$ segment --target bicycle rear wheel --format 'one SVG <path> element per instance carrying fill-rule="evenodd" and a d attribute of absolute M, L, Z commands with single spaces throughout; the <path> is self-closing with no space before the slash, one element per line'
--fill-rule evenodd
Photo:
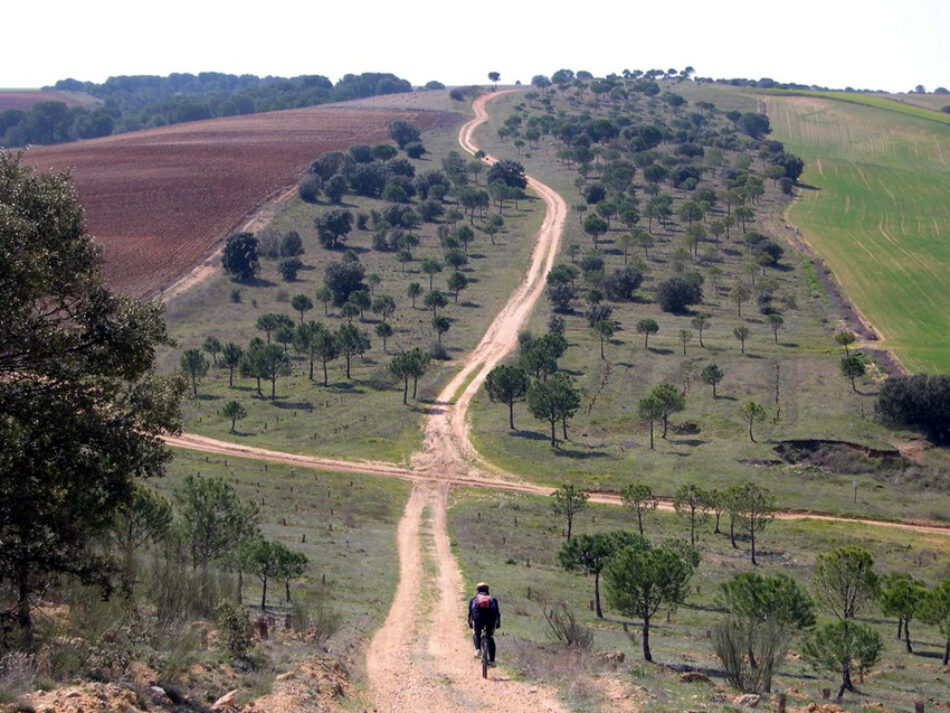
<path fill-rule="evenodd" d="M 489 661 L 488 640 L 487 633 L 483 628 L 481 639 L 481 654 L 482 676 L 483 678 L 487 678 L 487 674 L 489 665 Z"/>

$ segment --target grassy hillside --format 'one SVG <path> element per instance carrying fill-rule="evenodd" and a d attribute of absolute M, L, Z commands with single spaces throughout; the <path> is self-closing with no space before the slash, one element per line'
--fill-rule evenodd
<path fill-rule="evenodd" d="M 648 252 L 634 247 L 629 258 L 643 260 L 646 278 L 632 301 L 609 302 L 620 328 L 605 346 L 605 359 L 600 359 L 599 340 L 584 315 L 587 305 L 579 298 L 572 314 L 563 315 L 568 350 L 559 362 L 582 390 L 581 406 L 570 421 L 570 439 L 554 450 L 547 439 L 548 424 L 532 417 L 523 403 L 515 404 L 515 432 L 508 430 L 506 406 L 491 403 L 483 393 L 473 401 L 472 436 L 477 448 L 492 462 L 530 479 L 554 485 L 569 481 L 593 489 L 618 490 L 632 478 L 647 480 L 660 494 L 671 495 L 682 483 L 701 481 L 716 488 L 745 478 L 767 483 L 783 506 L 882 517 L 944 517 L 950 509 L 950 496 L 934 493 L 946 471 L 945 454 L 930 452 L 921 463 L 864 458 L 863 452 L 831 447 L 815 458 L 786 462 L 775 452 L 783 439 L 834 439 L 887 448 L 891 434 L 873 420 L 873 403 L 880 372 L 874 367 L 856 393 L 840 373 L 841 350 L 832 339 L 840 317 L 818 281 L 813 264 L 798 253 L 787 252 L 779 268 L 749 271 L 748 254 L 737 225 L 730 240 L 703 239 L 696 258 L 685 266 L 706 276 L 703 303 L 684 316 L 663 312 L 654 301 L 656 284 L 676 272 L 686 223 L 677 219 L 665 227 L 654 223 L 655 244 Z M 536 114 L 541 104 L 522 95 L 507 95 L 491 103 L 492 120 L 477 137 L 492 153 L 522 160 L 530 172 L 559 190 L 570 205 L 582 204 L 578 172 L 557 158 L 558 144 L 549 138 L 521 150 L 496 134 L 510 116 Z M 638 416 L 638 403 L 654 386 L 666 380 L 685 392 L 686 410 L 674 415 L 670 436 L 649 449 L 649 425 Z M 778 240 L 791 231 L 773 218 L 788 202 L 769 181 L 750 230 L 764 231 Z M 785 321 L 776 335 L 752 299 L 739 313 L 730 291 L 742 283 L 754 294 L 769 287 Z M 623 265 L 622 237 L 627 230 L 617 222 L 600 240 L 608 272 Z M 726 105 L 755 108 L 745 95 L 730 88 L 706 87 L 698 95 L 686 86 L 691 101 L 714 101 L 721 95 Z M 593 116 L 612 116 L 618 109 L 603 101 L 598 108 L 586 93 L 577 107 L 559 96 L 552 100 L 554 111 L 586 110 Z M 577 263 L 593 245 L 581 228 L 576 207 L 568 218 L 564 246 L 578 245 Z M 738 408 L 751 400 L 764 404 L 769 417 L 756 427 L 756 442 L 752 442 Z M 726 374 L 715 397 L 701 378 L 702 369 L 713 362 Z M 528 327 L 535 336 L 545 333 L 552 310 L 544 299 Z M 661 103 L 642 100 L 632 117 L 670 117 Z M 635 327 L 642 318 L 656 319 L 660 330 L 648 340 Z M 711 316 L 701 346 L 692 319 L 698 311 Z M 733 330 L 742 325 L 751 331 L 743 355 Z M 676 208 L 691 197 L 689 192 L 663 187 L 673 195 Z M 707 171 L 701 184 L 719 187 L 721 179 Z M 600 180 L 596 162 L 585 178 L 588 184 Z M 712 208 L 707 223 L 726 214 L 724 206 Z M 741 159 L 739 150 L 726 152 L 727 165 Z M 642 196 L 643 182 L 639 171 L 634 179 L 636 194 Z M 853 501 L 852 480 L 858 481 L 858 502 Z M 680 330 L 690 332 L 684 349 Z M 563 253 L 560 262 L 570 264 L 573 258 Z M 758 160 L 751 170 L 764 170 Z"/>
<path fill-rule="evenodd" d="M 698 547 L 703 558 L 692 578 L 685 603 L 667 616 L 664 609 L 657 615 L 651 637 L 655 665 L 642 662 L 638 621 L 627 621 L 605 604 L 605 620 L 598 620 L 588 606 L 594 595 L 593 578 L 566 573 L 558 564 L 557 552 L 563 542 L 563 520 L 552 516 L 548 499 L 458 490 L 450 515 L 454 547 L 468 584 L 487 579 L 500 602 L 504 619 L 499 641 L 499 662 L 521 674 L 553 684 L 573 711 L 612 711 L 619 692 L 653 713 L 691 710 L 734 711 L 731 701 L 737 694 L 722 678 L 709 633 L 722 618 L 718 585 L 736 573 L 754 570 L 761 575 L 788 574 L 809 590 L 816 555 L 850 543 L 871 551 L 877 572 L 904 570 L 913 563 L 914 575 L 932 585 L 949 575 L 950 537 L 926 537 L 874 527 L 802 521 L 774 521 L 762 534 L 757 546 L 763 551 L 758 568 L 749 563 L 747 542 L 733 550 L 727 534 L 713 534 L 713 519 L 699 526 Z M 911 710 L 914 700 L 930 700 L 937 711 L 945 697 L 946 684 L 939 658 L 943 640 L 937 629 L 913 622 L 914 654 L 908 654 L 894 636 L 896 620 L 881 616 L 873 604 L 860 617 L 880 633 L 886 645 L 882 662 L 859 686 L 860 694 L 846 694 L 842 706 L 846 711 Z M 792 655 L 773 681 L 773 693 L 787 692 L 790 711 L 820 699 L 822 688 L 838 689 L 835 676 L 816 672 L 799 657 L 800 641 L 791 645 Z M 593 652 L 624 652 L 626 662 L 610 661 L 584 650 L 567 649 L 553 640 L 541 612 L 562 601 L 575 612 L 581 625 L 593 630 Z M 576 516 L 575 534 L 637 528 L 635 514 L 616 508 L 594 506 Z M 655 512 L 644 516 L 645 535 L 655 543 L 674 537 L 688 539 L 688 523 L 671 513 Z"/>
<path fill-rule="evenodd" d="M 789 220 L 802 228 L 808 241 L 823 255 L 850 298 L 884 336 L 884 345 L 896 352 L 911 371 L 950 372 L 950 206 L 945 199 L 950 191 L 950 127 L 905 113 L 814 97 L 771 97 L 767 99 L 774 136 L 807 161 L 802 181 L 815 189 L 802 190 L 800 199 L 789 211 Z"/>

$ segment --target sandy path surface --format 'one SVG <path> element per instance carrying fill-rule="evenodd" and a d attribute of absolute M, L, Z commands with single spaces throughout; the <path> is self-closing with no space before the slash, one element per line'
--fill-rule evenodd
<path fill-rule="evenodd" d="M 430 472 L 436 471 L 452 478 L 494 469 L 479 460 L 469 438 L 466 417 L 470 403 L 490 371 L 517 345 L 517 337 L 531 313 L 546 284 L 545 277 L 554 264 L 568 208 L 558 193 L 529 176 L 528 185 L 545 203 L 546 215 L 538 232 L 525 276 L 488 328 L 482 339 L 466 360 L 464 365 L 436 398 L 436 411 L 427 423 L 424 440 L 424 449 L 412 456 L 413 469 Z M 479 150 L 473 139 L 474 130 L 488 118 L 485 108 L 487 101 L 503 92 L 480 96 L 473 105 L 476 116 L 461 128 L 458 141 L 464 149 L 472 154 Z M 489 156 L 484 161 L 490 164 L 497 160 Z M 465 389 L 458 393 L 464 383 Z"/>
<path fill-rule="evenodd" d="M 481 678 L 480 662 L 472 656 L 473 647 L 464 623 L 464 600 L 461 596 L 462 577 L 451 551 L 446 522 L 448 487 L 445 483 L 420 483 L 414 487 L 398 530 L 400 578 L 393 605 L 385 623 L 373 638 L 367 654 L 367 667 L 375 709 L 382 713 L 468 713 L 472 711 L 492 709 L 515 713 L 552 713 L 561 711 L 553 693 L 543 687 L 513 680 L 500 669 L 492 669 L 487 680 Z M 503 658 L 503 645 L 499 643 L 499 660 Z"/>

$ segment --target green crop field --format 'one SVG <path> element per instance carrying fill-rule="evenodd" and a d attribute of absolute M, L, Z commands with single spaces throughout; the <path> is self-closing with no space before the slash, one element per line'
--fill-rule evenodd
<path fill-rule="evenodd" d="M 784 142 L 789 150 L 807 160 L 801 181 L 809 186 L 789 211 L 789 220 L 803 230 L 806 238 L 826 260 L 849 297 L 884 337 L 884 346 L 893 350 L 911 371 L 950 372 L 950 204 L 946 200 L 950 187 L 950 127 L 906 113 L 809 96 L 767 97 L 774 137 Z M 913 109 L 894 103 L 900 109 Z"/>

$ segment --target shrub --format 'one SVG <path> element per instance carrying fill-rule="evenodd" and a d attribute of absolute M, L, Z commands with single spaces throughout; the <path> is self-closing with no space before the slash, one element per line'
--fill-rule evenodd
<path fill-rule="evenodd" d="M 426 152 L 424 145 L 421 142 L 415 141 L 406 145 L 405 148 L 406 153 L 410 158 L 417 159 L 421 158 Z"/>
<path fill-rule="evenodd" d="M 688 306 L 702 302 L 702 277 L 695 273 L 691 273 L 681 276 L 675 276 L 660 283 L 656 290 L 656 301 L 664 311 L 674 313 L 683 313 Z"/>
<path fill-rule="evenodd" d="M 296 632 L 307 634 L 315 642 L 322 645 L 339 630 L 342 620 L 341 616 L 332 606 L 325 595 L 319 593 L 305 599 L 295 599 L 292 606 L 291 625 Z"/>
<path fill-rule="evenodd" d="M 229 602 L 225 602 L 218 607 L 216 614 L 216 620 L 221 630 L 220 641 L 226 650 L 235 658 L 244 659 L 253 646 L 253 639 L 252 626 L 247 614 L 243 608 Z"/>
<path fill-rule="evenodd" d="M 297 257 L 288 257 L 280 260 L 278 264 L 278 270 L 285 281 L 291 282 L 296 280 L 299 270 L 303 267 L 303 263 Z"/>
<path fill-rule="evenodd" d="M 298 195 L 304 202 L 311 203 L 315 203 L 321 191 L 323 185 L 323 181 L 319 175 L 311 173 L 307 173 L 302 177 L 298 183 Z"/>
<path fill-rule="evenodd" d="M 579 622 L 574 610 L 564 602 L 549 604 L 543 596 L 537 596 L 537 603 L 543 614 L 548 625 L 548 633 L 553 639 L 569 648 L 588 649 L 593 645 L 593 632 Z"/>
<path fill-rule="evenodd" d="M 903 426 L 922 429 L 931 441 L 939 445 L 950 444 L 950 375 L 935 375 L 920 374 L 909 376 L 897 376 L 889 378 L 882 386 L 874 409 L 881 420 L 890 425 Z"/>

